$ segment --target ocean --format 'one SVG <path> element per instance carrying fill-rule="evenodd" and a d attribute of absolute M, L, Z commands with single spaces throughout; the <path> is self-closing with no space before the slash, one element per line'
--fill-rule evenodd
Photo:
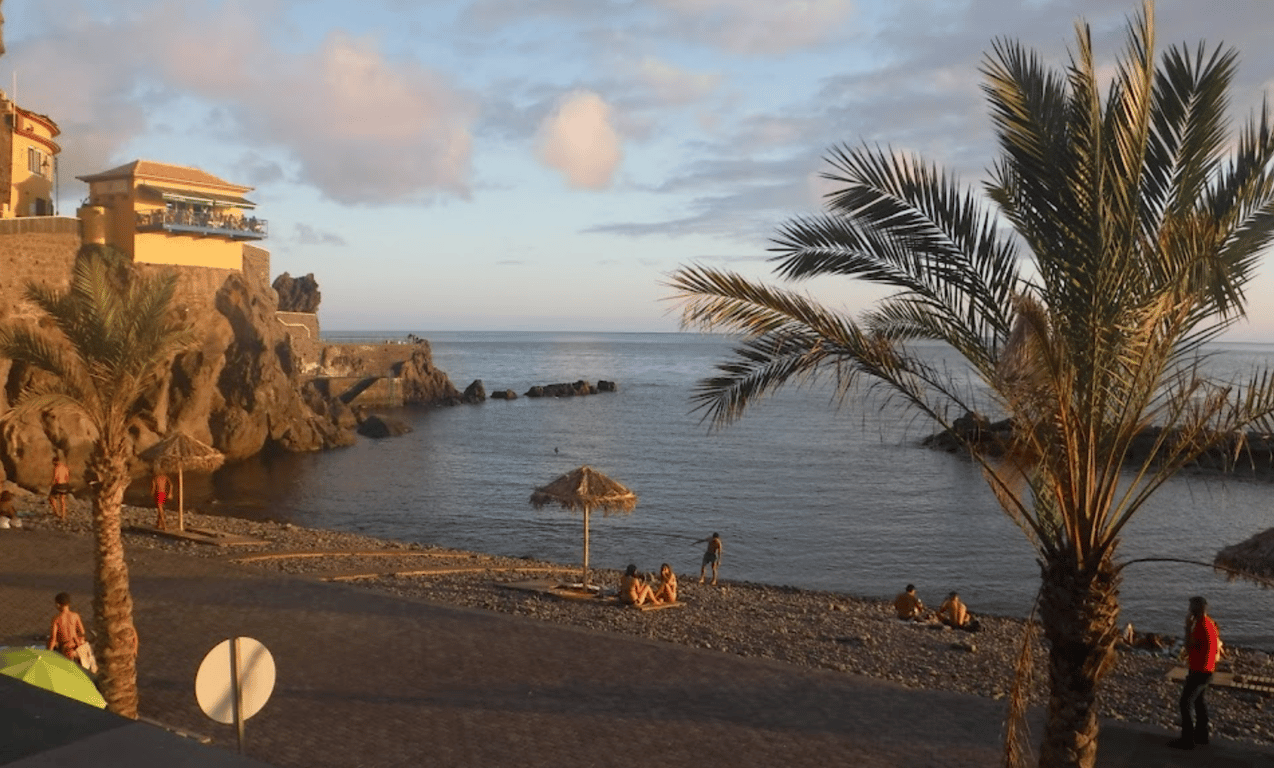
<path fill-rule="evenodd" d="M 1025 617 L 1039 588 L 1039 570 L 1027 540 L 998 507 L 978 469 L 964 457 L 927 450 L 918 443 L 933 427 L 895 403 L 870 395 L 838 406 L 827 388 L 794 386 L 759 404 L 734 425 L 712 431 L 692 410 L 691 390 L 731 348 L 728 338 L 701 334 L 476 332 L 418 333 L 431 341 L 435 362 L 460 389 L 480 378 L 488 391 L 512 389 L 520 395 L 536 384 L 606 379 L 618 383 L 618 392 L 577 398 L 492 400 L 480 405 L 395 410 L 392 414 L 413 426 L 410 435 L 381 440 L 361 439 L 354 447 L 312 454 L 261 456 L 185 482 L 190 505 L 213 514 L 272 520 L 491 553 L 579 564 L 582 558 L 582 517 L 558 508 L 533 509 L 528 500 L 533 489 L 580 465 L 589 465 L 630 487 L 640 498 L 632 515 L 591 516 L 590 563 L 593 567 L 655 569 L 666 561 L 684 578 L 697 576 L 703 545 L 693 543 L 719 531 L 725 545 L 720 577 L 889 599 L 910 581 L 929 605 L 957 589 L 973 611 Z M 1119 558 L 1171 557 L 1210 561 L 1218 549 L 1273 526 L 1274 483 L 1200 474 L 1176 478 L 1161 489 L 1123 534 Z M 1227 643 L 1274 650 L 1274 591 L 1227 580 L 1207 568 L 1177 564 L 1133 564 L 1124 573 L 1121 620 L 1142 630 L 1180 634 L 1189 595 L 1207 595 Z M 1217 346 L 1216 369 L 1225 374 L 1255 363 L 1274 364 L 1274 345 L 1234 344 Z M 405 338 L 405 333 L 327 334 L 333 343 L 354 338 Z"/>

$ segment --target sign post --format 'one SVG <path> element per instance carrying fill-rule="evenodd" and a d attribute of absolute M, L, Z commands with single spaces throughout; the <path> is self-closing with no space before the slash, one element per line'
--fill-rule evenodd
<path fill-rule="evenodd" d="M 195 694 L 200 707 L 208 717 L 222 724 L 235 724 L 240 754 L 245 751 L 244 722 L 259 711 L 270 697 L 275 683 L 276 672 L 272 656 L 262 644 L 252 638 L 235 637 L 222 642 L 208 652 L 198 670 L 195 682 Z"/>

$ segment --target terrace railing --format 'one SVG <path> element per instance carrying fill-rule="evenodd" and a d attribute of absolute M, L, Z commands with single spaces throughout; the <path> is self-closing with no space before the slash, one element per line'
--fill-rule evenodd
<path fill-rule="evenodd" d="M 268 235 L 268 222 L 263 219 L 238 215 L 186 210 L 157 210 L 137 213 L 137 231 L 164 231 L 208 235 L 227 236 L 237 239 L 265 239 Z"/>

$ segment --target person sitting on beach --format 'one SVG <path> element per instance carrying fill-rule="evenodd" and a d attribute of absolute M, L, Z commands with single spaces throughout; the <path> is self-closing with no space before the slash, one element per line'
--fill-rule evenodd
<path fill-rule="evenodd" d="M 624 603 L 639 606 L 647 603 L 656 604 L 661 603 L 655 596 L 650 586 L 645 583 L 637 574 L 636 564 L 629 564 L 625 573 L 621 578 L 619 594 L 620 601 Z"/>
<path fill-rule="evenodd" d="M 916 594 L 916 587 L 912 584 L 907 584 L 904 592 L 898 594 L 893 603 L 896 614 L 899 619 L 917 621 L 922 619 L 924 608 L 923 604 Z"/>
<path fill-rule="evenodd" d="M 13 494 L 8 490 L 0 492 L 0 528 L 20 528 L 22 524 L 13 501 Z"/>
<path fill-rule="evenodd" d="M 677 601 L 677 579 L 669 564 L 663 563 L 660 569 L 660 582 L 658 588 L 654 593 L 654 598 L 656 602 L 663 603 L 672 603 Z"/>
<path fill-rule="evenodd" d="M 948 626 L 963 629 L 968 625 L 970 618 L 967 608 L 960 598 L 957 592 L 952 591 L 938 609 L 936 616 L 939 621 Z"/>
<path fill-rule="evenodd" d="M 47 648 L 58 651 L 68 658 L 74 661 L 80 661 L 77 652 L 81 644 L 85 642 L 85 629 L 79 614 L 70 609 L 71 598 L 67 592 L 61 592 L 54 597 L 58 612 L 52 621 Z"/>

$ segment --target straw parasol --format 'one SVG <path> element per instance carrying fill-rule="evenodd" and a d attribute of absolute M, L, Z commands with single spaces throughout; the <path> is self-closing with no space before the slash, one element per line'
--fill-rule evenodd
<path fill-rule="evenodd" d="M 178 494 L 179 508 L 178 531 L 184 530 L 184 484 L 183 473 L 185 469 L 208 472 L 215 470 L 224 462 L 224 455 L 212 447 L 179 431 L 175 431 L 153 446 L 144 451 L 141 456 L 152 463 L 156 471 L 177 471 L 179 477 Z"/>
<path fill-rule="evenodd" d="M 557 504 L 571 511 L 582 511 L 584 516 L 583 587 L 588 589 L 589 541 L 589 516 L 592 509 L 602 509 L 606 515 L 613 513 L 631 513 L 637 504 L 637 495 L 618 482 L 587 466 L 583 466 L 559 477 L 547 485 L 536 489 L 530 498 L 530 503 L 538 509 L 548 504 Z"/>
<path fill-rule="evenodd" d="M 1274 579 L 1274 527 L 1237 544 L 1222 549 L 1216 556 L 1214 561 L 1216 565 L 1233 569 L 1240 575 L 1269 586 L 1269 580 Z"/>

